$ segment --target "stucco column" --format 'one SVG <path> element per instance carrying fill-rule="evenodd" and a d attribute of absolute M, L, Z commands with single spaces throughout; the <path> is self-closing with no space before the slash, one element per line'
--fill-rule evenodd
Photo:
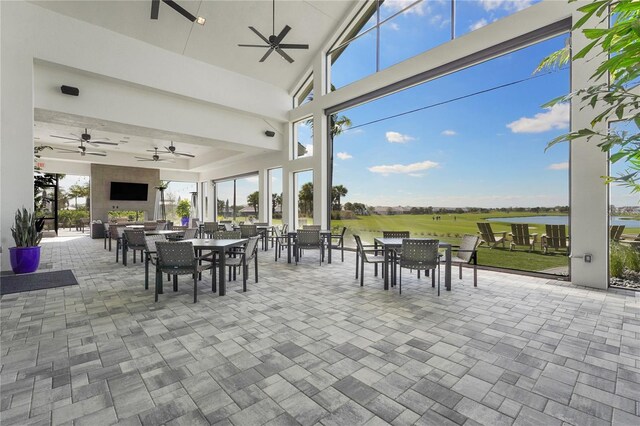
<path fill-rule="evenodd" d="M 608 175 L 608 156 L 597 146 L 598 140 L 594 138 L 589 142 L 581 139 L 571 142 L 570 157 L 570 175 L 571 189 L 570 193 L 571 211 L 570 223 L 571 267 L 571 279 L 574 284 L 604 289 L 608 288 L 608 241 L 609 237 L 608 214 L 608 187 L 604 183 L 602 177 Z M 591 54 L 587 58 L 573 62 L 571 68 L 571 86 L 572 91 L 594 84 L 589 78 L 594 72 L 602 57 L 593 59 L 595 55 Z M 584 128 L 589 128 L 591 119 L 599 112 L 589 107 L 583 108 L 577 99 L 571 104 L 571 129 L 575 131 Z M 581 50 L 588 42 L 580 30 L 572 32 L 572 49 L 574 54 Z M 594 28 L 597 24 L 598 19 L 594 19 L 584 25 L 584 28 Z M 584 254 L 592 254 L 591 263 L 585 263 Z M 581 17 L 582 13 L 573 11 L 574 22 Z M 600 123 L 598 130 L 602 131 L 607 127 Z M 581 6 L 584 2 L 579 2 L 577 6 Z"/>
<path fill-rule="evenodd" d="M 33 210 L 33 95 L 33 58 L 27 54 L 31 49 L 23 49 L 30 44 L 27 32 L 20 30 L 20 22 L 12 21 L 6 10 L 11 7 L 13 2 L 0 2 L 0 36 L 2 40 L 0 55 L 0 91 L 1 95 L 0 132 L 0 237 L 2 247 L 1 270 L 10 270 L 8 247 L 15 246 L 10 229 L 13 224 L 15 211 L 23 206 L 30 210 Z"/>

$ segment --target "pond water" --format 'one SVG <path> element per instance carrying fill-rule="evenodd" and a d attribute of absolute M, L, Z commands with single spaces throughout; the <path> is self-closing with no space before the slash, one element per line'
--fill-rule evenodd
<path fill-rule="evenodd" d="M 522 223 L 541 224 L 568 225 L 568 216 L 556 215 L 558 216 L 537 216 L 515 217 L 488 218 L 487 221 L 511 223 Z M 612 225 L 624 225 L 631 228 L 640 228 L 640 220 L 638 220 L 616 216 L 611 216 L 610 221 Z"/>

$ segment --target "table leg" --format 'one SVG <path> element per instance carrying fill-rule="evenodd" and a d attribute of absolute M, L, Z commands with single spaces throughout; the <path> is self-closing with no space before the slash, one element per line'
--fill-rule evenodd
<path fill-rule="evenodd" d="M 225 252 L 222 248 L 218 253 L 220 259 L 219 264 L 219 277 L 218 275 L 219 283 L 219 296 L 223 296 L 226 294 L 225 269 Z"/>
<path fill-rule="evenodd" d="M 145 258 L 145 290 L 149 289 L 148 288 L 149 270 L 149 256 L 151 255 L 145 252 L 144 254 Z"/>
<path fill-rule="evenodd" d="M 128 251 L 126 239 L 123 239 L 122 246 L 122 254 L 123 266 L 127 266 L 127 251 Z"/>
<path fill-rule="evenodd" d="M 328 251 L 328 264 L 331 264 L 332 262 L 332 253 L 331 242 L 331 238 L 332 237 L 328 236 L 328 245 L 327 243 Z"/>
<path fill-rule="evenodd" d="M 447 291 L 451 291 L 451 259 L 452 251 L 451 247 L 447 247 L 445 251 L 445 286 Z"/>
<path fill-rule="evenodd" d="M 287 237 L 287 243 L 288 241 L 287 248 L 287 261 L 290 265 L 291 261 L 291 234 L 288 234 Z"/>

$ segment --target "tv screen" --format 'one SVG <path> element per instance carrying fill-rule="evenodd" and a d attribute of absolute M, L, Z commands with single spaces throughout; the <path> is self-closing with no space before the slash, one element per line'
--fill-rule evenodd
<path fill-rule="evenodd" d="M 124 201 L 122 200 L 135 201 L 147 201 L 148 188 L 148 184 L 121 182 L 111 182 L 110 196 L 110 200 L 117 200 Z"/>

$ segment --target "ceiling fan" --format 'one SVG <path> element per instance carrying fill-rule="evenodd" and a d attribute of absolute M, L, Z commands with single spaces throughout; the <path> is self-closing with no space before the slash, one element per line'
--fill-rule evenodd
<path fill-rule="evenodd" d="M 162 2 L 166 4 L 180 14 L 190 21 L 195 22 L 201 25 L 205 24 L 206 19 L 202 17 L 196 17 L 174 1 L 172 0 L 162 0 Z M 157 20 L 159 15 L 160 0 L 151 0 L 151 14 L 150 18 L 153 20 Z"/>
<path fill-rule="evenodd" d="M 158 153 L 158 148 L 154 148 L 154 150 L 150 150 L 149 152 L 154 152 L 154 154 L 150 157 L 152 158 L 144 157 L 139 157 L 137 156 L 133 158 L 135 158 L 139 161 L 144 162 L 175 162 L 172 160 L 166 159 L 162 159 L 159 155 L 164 153 Z"/>
<path fill-rule="evenodd" d="M 83 133 L 79 136 L 72 134 L 75 138 L 63 137 L 65 136 L 49 135 L 52 137 L 61 139 L 65 139 L 69 141 L 75 142 L 80 142 L 81 144 L 86 143 L 95 147 L 98 147 L 98 145 L 109 145 L 116 146 L 119 144 L 115 142 L 110 142 L 108 138 L 105 138 L 101 140 L 95 140 L 91 139 L 91 135 L 89 134 L 87 129 L 85 128 Z M 71 142 L 64 142 L 69 143 Z"/>
<path fill-rule="evenodd" d="M 165 146 L 164 148 L 168 151 L 161 154 L 169 153 L 173 154 L 175 156 L 183 156 L 193 158 L 196 156 L 188 153 L 184 153 L 176 151 L 176 147 L 174 145 L 172 140 L 169 147 Z M 149 150 L 146 152 L 154 152 L 153 150 Z"/>
<path fill-rule="evenodd" d="M 82 155 L 80 156 L 90 155 L 99 156 L 103 156 L 103 157 L 107 155 L 106 153 L 98 151 L 87 151 L 87 147 L 84 144 L 85 141 L 81 140 L 79 146 L 77 146 L 77 149 L 57 148 L 56 147 L 56 151 L 63 153 L 74 153 Z"/>
<path fill-rule="evenodd" d="M 264 41 L 267 45 L 237 44 L 241 47 L 249 47 L 268 48 L 268 50 L 258 62 L 263 62 L 270 56 L 273 51 L 275 51 L 291 64 L 295 61 L 286 53 L 281 49 L 309 49 L 309 44 L 282 44 L 281 42 L 291 29 L 287 24 L 280 33 L 276 37 L 275 32 L 275 0 L 272 1 L 272 34 L 268 38 L 263 35 L 252 26 L 247 27 Z"/>

